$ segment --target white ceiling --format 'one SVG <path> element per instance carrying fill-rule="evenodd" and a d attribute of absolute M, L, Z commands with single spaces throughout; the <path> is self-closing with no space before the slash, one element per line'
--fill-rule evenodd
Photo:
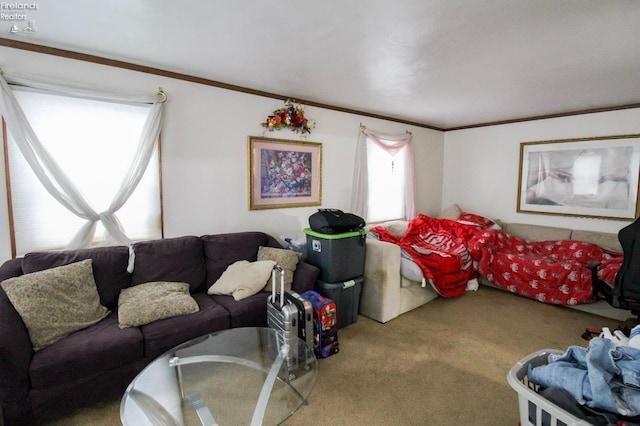
<path fill-rule="evenodd" d="M 43 0 L 33 3 L 38 9 L 17 12 L 4 9 L 2 13 L 23 13 L 37 24 L 37 33 L 9 35 L 10 20 L 0 21 L 1 37 L 154 67 L 302 100 L 391 117 L 442 129 L 553 114 L 640 104 L 640 0 L 323 0 L 317 1 L 283 0 L 245 0 L 225 1 L 203 0 L 114 0 L 94 2 L 83 0 Z M 26 21 L 16 21 L 18 28 L 24 28 Z"/>

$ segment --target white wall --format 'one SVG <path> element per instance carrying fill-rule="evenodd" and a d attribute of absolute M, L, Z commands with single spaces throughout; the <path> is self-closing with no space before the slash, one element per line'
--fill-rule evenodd
<path fill-rule="evenodd" d="M 447 132 L 445 136 L 444 170 L 443 177 L 443 207 L 456 202 L 464 210 L 481 214 L 508 222 L 527 223 L 608 232 L 616 232 L 630 222 L 623 221 L 581 218 L 520 213 L 516 213 L 519 158 L 520 142 L 629 134 L 640 134 L 640 109 L 624 110 L 526 122 Z"/>
<path fill-rule="evenodd" d="M 165 122 L 162 134 L 162 156 L 164 227 L 166 237 L 252 230 L 262 230 L 277 237 L 298 234 L 308 225 L 308 216 L 316 211 L 316 207 L 249 211 L 248 206 L 248 181 L 247 136 L 264 134 L 260 124 L 271 111 L 282 106 L 282 101 L 117 68 L 2 47 L 0 51 L 0 66 L 5 72 L 37 74 L 70 82 L 95 85 L 100 88 L 147 94 L 162 86 L 170 98 L 165 110 Z M 427 214 L 436 214 L 441 208 L 443 150 L 444 136 L 442 132 L 318 108 L 306 107 L 306 115 L 318 123 L 307 140 L 323 144 L 322 206 L 350 210 L 350 204 L 355 147 L 360 122 L 369 129 L 387 134 L 404 133 L 406 129 L 413 133 L 417 168 L 417 210 Z M 0 261 L 10 257 L 10 241 L 5 186 L 0 184 Z M 267 132 L 266 136 L 282 139 L 305 140 L 287 129 L 277 132 Z M 4 163 L 0 172 L 4 176 Z"/>

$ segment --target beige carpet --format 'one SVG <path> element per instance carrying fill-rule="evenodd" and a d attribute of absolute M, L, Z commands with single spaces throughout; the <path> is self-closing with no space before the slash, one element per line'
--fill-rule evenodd
<path fill-rule="evenodd" d="M 439 298 L 384 325 L 359 315 L 358 322 L 339 330 L 340 353 L 319 361 L 319 377 L 308 403 L 287 421 L 286 425 L 516 425 L 519 420 L 517 394 L 506 381 L 508 370 L 519 360 L 530 353 L 547 348 L 563 350 L 572 345 L 587 346 L 581 335 L 586 327 L 616 327 L 620 322 L 571 309 L 543 304 L 498 290 L 482 286 L 479 290 L 455 299 Z M 91 409 L 82 410 L 48 425 L 119 425 L 119 400 L 107 402 Z"/>

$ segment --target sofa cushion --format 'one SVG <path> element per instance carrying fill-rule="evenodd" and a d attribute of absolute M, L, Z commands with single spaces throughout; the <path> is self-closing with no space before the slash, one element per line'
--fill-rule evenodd
<path fill-rule="evenodd" d="M 239 233 L 232 233 L 212 235 L 203 235 L 201 238 L 203 242 L 208 286 L 210 286 L 219 279 L 228 266 L 240 260 L 256 261 L 259 247 L 264 246 L 282 248 L 273 237 L 261 232 L 241 232 Z"/>
<path fill-rule="evenodd" d="M 571 230 L 567 228 L 553 227 L 516 223 L 505 223 L 502 230 L 507 233 L 528 241 L 567 240 L 571 238 Z"/>
<path fill-rule="evenodd" d="M 120 295 L 118 305 L 118 320 L 120 328 L 134 327 L 150 323 L 160 319 L 197 312 L 199 308 L 194 299 L 189 295 L 189 287 L 188 283 L 170 282 L 150 282 L 123 289 Z"/>
<path fill-rule="evenodd" d="M 199 312 L 186 315 L 181 315 L 163 319 L 141 326 L 140 328 L 144 337 L 144 353 L 146 358 L 154 358 L 177 345 L 199 336 L 229 328 L 230 324 L 229 313 L 205 293 L 200 292 L 191 294 L 199 306 Z"/>
<path fill-rule="evenodd" d="M 214 300 L 228 311 L 230 316 L 231 327 L 267 327 L 267 314 L 266 312 L 267 300 L 270 293 L 265 291 L 261 291 L 240 301 L 236 301 L 230 296 L 219 295 L 211 296 Z"/>
<path fill-rule="evenodd" d="M 241 260 L 234 263 L 228 267 L 222 275 L 206 292 L 210 295 L 232 295 L 234 300 L 238 301 L 250 296 L 265 288 L 265 286 L 272 274 L 276 261 L 266 260 L 251 262 L 245 260 Z"/>
<path fill-rule="evenodd" d="M 180 237 L 154 240 L 136 243 L 133 248 L 135 255 L 134 269 L 132 275 L 132 285 L 136 285 L 149 282 L 158 281 L 185 282 L 189 284 L 191 292 L 201 291 L 204 287 L 206 282 L 206 270 L 204 261 L 202 241 L 198 237 L 192 236 Z"/>
<path fill-rule="evenodd" d="M 98 374 L 138 360 L 143 357 L 143 340 L 141 331 L 137 328 L 119 329 L 117 319 L 117 313 L 113 313 L 105 319 L 87 328 L 77 332 L 35 353 L 30 366 L 30 378 L 33 388 L 43 388 L 53 386 Z"/>
<path fill-rule="evenodd" d="M 113 246 L 87 249 L 56 251 L 46 251 L 32 252 L 25 255 L 22 261 L 22 266 L 24 273 L 30 273 L 65 265 L 87 259 L 92 259 L 93 272 L 100 299 L 102 305 L 110 309 L 115 309 L 120 289 L 130 286 L 130 275 L 127 271 L 129 256 L 129 248 L 124 246 Z"/>
<path fill-rule="evenodd" d="M 260 246 L 258 252 L 258 260 L 270 260 L 275 262 L 284 269 L 284 278 L 285 290 L 291 290 L 294 274 L 300 259 L 300 253 L 288 249 L 268 247 Z M 265 287 L 265 291 L 271 291 L 272 282 L 270 279 Z M 280 285 L 279 276 L 277 285 Z"/>
<path fill-rule="evenodd" d="M 607 233 L 594 231 L 572 230 L 571 239 L 574 240 L 589 242 L 597 245 L 603 248 L 620 252 L 622 252 L 622 247 L 618 238 L 618 235 L 613 233 Z"/>
<path fill-rule="evenodd" d="M 72 382 L 64 382 L 59 385 L 54 385 L 31 389 L 28 400 L 31 405 L 32 411 L 36 419 L 48 419 L 57 418 L 75 411 L 102 404 L 108 400 L 115 401 L 120 399 L 130 383 L 149 362 L 146 358 L 141 358 L 136 361 L 105 371 L 99 371 L 88 377 L 84 377 Z M 93 422 L 81 421 L 74 417 L 84 417 L 83 415 L 77 416 L 72 415 L 73 421 L 55 421 L 52 423 L 59 423 L 77 425 L 92 425 L 108 423 L 101 418 L 97 419 Z M 21 422 L 15 423 L 21 426 L 26 423 L 20 418 Z M 46 420 L 36 424 L 45 424 Z M 116 420 L 113 424 L 122 424 Z"/>
<path fill-rule="evenodd" d="M 39 350 L 74 332 L 92 325 L 106 317 L 109 313 L 108 309 L 101 305 L 92 270 L 92 259 L 82 261 L 20 276 L 3 281 L 1 285 L 13 305 L 27 327 L 34 350 Z"/>

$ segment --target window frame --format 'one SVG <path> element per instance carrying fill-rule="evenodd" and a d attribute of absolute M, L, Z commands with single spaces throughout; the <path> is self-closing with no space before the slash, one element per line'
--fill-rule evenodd
<path fill-rule="evenodd" d="M 367 201 L 367 222 L 378 223 L 395 220 L 402 220 L 406 219 L 406 192 L 407 179 L 406 172 L 408 152 L 408 146 L 403 147 L 393 156 L 380 147 L 365 134 L 365 142 L 367 144 L 367 182 L 369 195 Z M 400 190 L 401 194 L 401 200 L 399 200 L 400 205 L 396 207 L 399 211 L 400 217 L 388 217 L 379 215 L 372 218 L 372 203 L 374 191 L 372 187 L 372 181 L 371 177 L 374 172 L 371 166 L 370 157 L 374 151 L 379 151 L 381 155 L 389 155 L 392 163 L 395 157 L 402 155 L 402 167 L 397 170 L 401 174 L 402 188 L 395 188 Z M 385 197 L 385 194 L 380 197 Z"/>
<path fill-rule="evenodd" d="M 5 170 L 5 181 L 7 202 L 9 234 L 11 255 L 13 259 L 26 253 L 18 253 L 18 243 L 16 233 L 16 227 L 14 201 L 13 199 L 14 193 L 11 182 L 11 154 L 9 148 L 10 136 L 5 118 L 0 116 L 2 123 L 2 132 Z M 160 238 L 164 238 L 164 218 L 163 195 L 162 160 L 162 135 L 160 130 L 157 140 L 154 143 L 156 161 L 151 161 L 144 173 L 146 174 L 149 166 L 153 163 L 157 163 L 153 167 L 157 167 L 157 185 L 158 193 L 150 196 L 157 197 L 158 203 L 158 227 L 154 233 L 159 233 Z M 96 235 L 89 247 L 93 247 L 101 244 L 104 240 Z M 64 247 L 43 247 L 36 250 L 53 250 L 64 249 Z M 103 102 L 111 102 L 108 99 Z M 74 97 L 72 94 L 68 97 Z M 61 96 L 65 95 L 56 94 Z"/>

